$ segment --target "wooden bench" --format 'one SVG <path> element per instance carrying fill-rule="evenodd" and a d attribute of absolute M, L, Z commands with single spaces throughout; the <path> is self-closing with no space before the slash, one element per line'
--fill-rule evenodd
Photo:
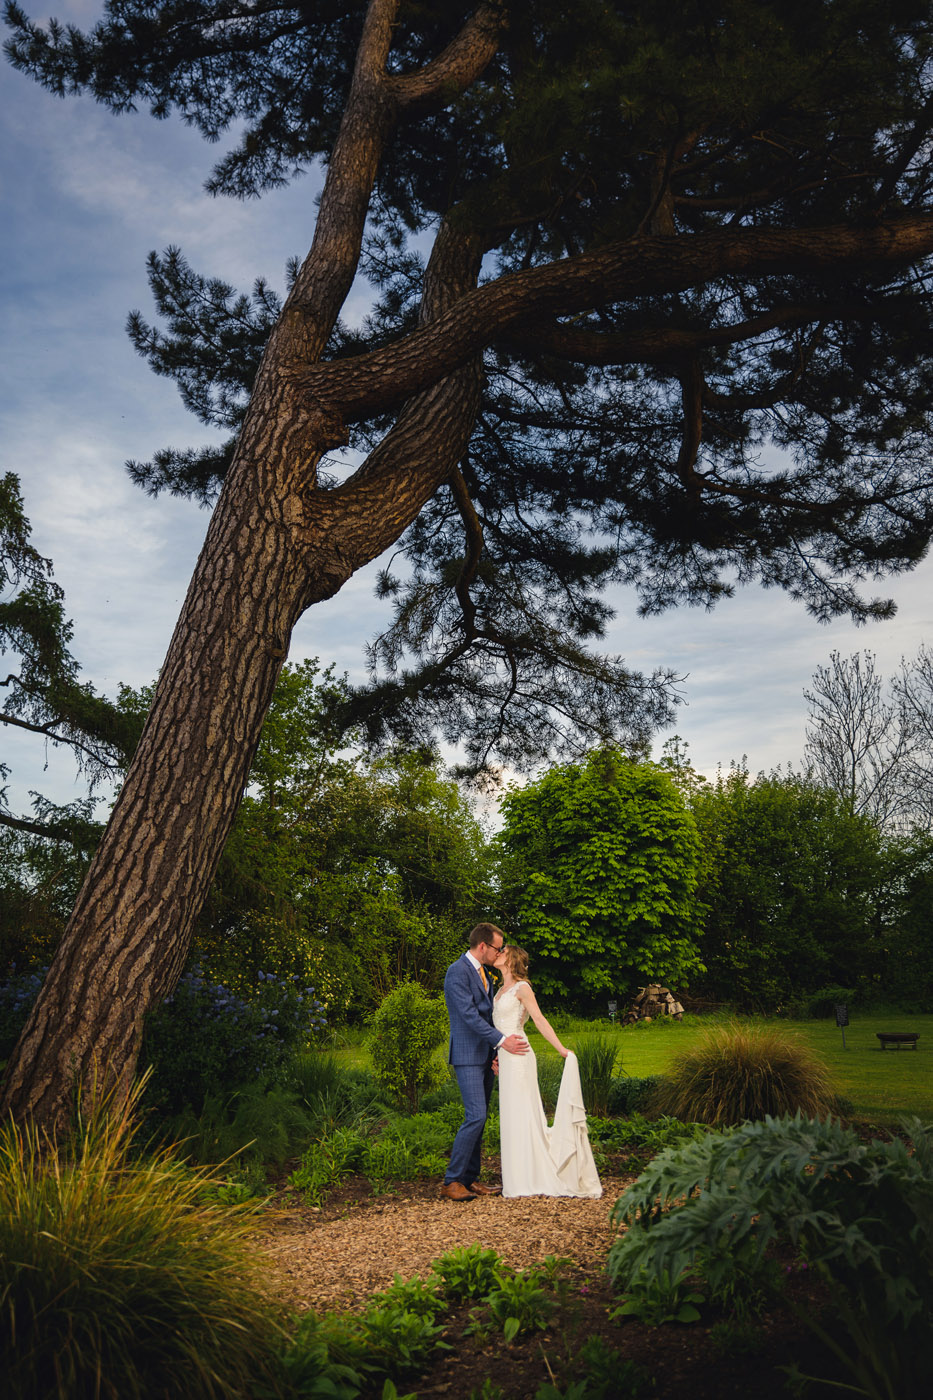
<path fill-rule="evenodd" d="M 886 1050 L 889 1045 L 899 1050 L 904 1045 L 916 1051 L 919 1033 L 909 1032 L 876 1032 L 877 1037 L 881 1042 L 881 1049 Z"/>

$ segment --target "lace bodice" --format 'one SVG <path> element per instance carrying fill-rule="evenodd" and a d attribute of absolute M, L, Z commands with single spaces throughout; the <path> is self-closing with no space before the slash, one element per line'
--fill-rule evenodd
<path fill-rule="evenodd" d="M 493 1025 L 505 1035 L 521 1033 L 529 1015 L 515 993 L 517 988 L 528 984 L 520 982 L 507 989 L 502 989 L 497 993 L 493 1008 Z"/>

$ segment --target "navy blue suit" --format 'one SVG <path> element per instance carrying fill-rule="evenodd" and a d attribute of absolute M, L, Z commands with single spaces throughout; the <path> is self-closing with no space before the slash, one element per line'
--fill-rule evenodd
<path fill-rule="evenodd" d="M 448 1061 L 454 1068 L 464 1105 L 464 1120 L 455 1138 L 445 1178 L 446 1183 L 458 1181 L 468 1187 L 479 1178 L 482 1140 L 494 1078 L 491 1067 L 494 1051 L 504 1037 L 492 1024 L 493 988 L 487 972 L 488 988 L 484 988 L 481 976 L 465 954 L 448 968 L 445 978 L 444 994 L 450 1021 L 450 1036 Z"/>

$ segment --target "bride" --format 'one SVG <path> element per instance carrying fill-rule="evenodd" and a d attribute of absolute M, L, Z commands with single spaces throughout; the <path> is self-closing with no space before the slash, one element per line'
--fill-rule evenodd
<path fill-rule="evenodd" d="M 538 1085 L 535 1053 L 500 1055 L 498 1072 L 503 1198 L 535 1195 L 600 1197 L 602 1190 L 589 1142 L 576 1056 L 565 1048 L 541 1011 L 527 978 L 528 955 L 516 945 L 504 945 L 493 965 L 503 975 L 503 983 L 494 1000 L 493 1023 L 503 1035 L 520 1034 L 529 1015 L 542 1035 L 565 1060 L 553 1127 L 548 1127 Z"/>

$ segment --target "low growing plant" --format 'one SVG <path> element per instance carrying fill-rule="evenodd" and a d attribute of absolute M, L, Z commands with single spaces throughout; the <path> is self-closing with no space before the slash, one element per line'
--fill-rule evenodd
<path fill-rule="evenodd" d="M 690 1323 L 701 1319 L 697 1305 L 705 1300 L 685 1271 L 674 1278 L 667 1269 L 659 1272 L 643 1269 L 630 1277 L 625 1287 L 625 1297 L 622 1303 L 609 1313 L 612 1318 L 634 1317 L 653 1328 L 671 1322 Z"/>
<path fill-rule="evenodd" d="M 360 1131 L 354 1128 L 338 1129 L 309 1143 L 288 1183 L 304 1193 L 310 1204 L 319 1204 L 327 1192 L 353 1172 L 369 1177 L 374 1191 L 384 1191 L 392 1182 L 442 1176 L 446 1166 L 446 1159 L 443 1154 L 451 1139 L 451 1131 L 443 1113 L 418 1115 L 409 1119 L 398 1119 L 383 1126 L 378 1133 Z"/>
<path fill-rule="evenodd" d="M 319 1205 L 328 1191 L 349 1175 L 361 1169 L 366 1150 L 366 1139 L 352 1128 L 343 1128 L 309 1145 L 303 1154 L 298 1166 L 289 1176 L 289 1185 L 302 1192 L 309 1204 Z"/>
<path fill-rule="evenodd" d="M 533 1269 L 512 1273 L 500 1273 L 495 1284 L 486 1295 L 485 1301 L 491 1315 L 502 1332 L 506 1344 L 510 1343 L 519 1335 L 546 1330 L 556 1310 L 557 1305 L 552 1293 L 547 1287 L 539 1271 Z"/>
<path fill-rule="evenodd" d="M 665 1116 L 657 1119 L 648 1119 L 637 1113 L 625 1119 L 599 1118 L 588 1119 L 588 1130 L 591 1141 L 605 1150 L 619 1150 L 642 1147 L 652 1154 L 672 1145 L 701 1139 L 710 1131 L 705 1125 Z"/>
<path fill-rule="evenodd" d="M 654 1390 L 654 1379 L 646 1369 L 632 1360 L 624 1360 L 616 1349 L 611 1347 L 598 1335 L 588 1338 L 581 1348 L 576 1361 L 576 1370 L 582 1373 L 587 1386 L 587 1400 L 632 1400 Z"/>
<path fill-rule="evenodd" d="M 627 1228 L 611 1247 L 607 1266 L 618 1287 L 626 1290 L 640 1275 L 677 1280 L 701 1268 L 711 1297 L 728 1299 L 739 1267 L 752 1283 L 767 1278 L 769 1245 L 779 1240 L 793 1245 L 829 1283 L 826 1305 L 833 1324 L 825 1330 L 811 1310 L 800 1313 L 851 1377 L 847 1388 L 872 1400 L 899 1400 L 928 1393 L 933 1382 L 933 1127 L 914 1120 L 904 1127 L 910 1141 L 864 1141 L 835 1121 L 808 1120 L 799 1115 L 756 1121 L 659 1154 L 614 1206 L 613 1223 Z"/>
<path fill-rule="evenodd" d="M 477 1244 L 452 1249 L 432 1262 L 433 1273 L 441 1280 L 447 1297 L 460 1301 L 470 1299 L 482 1299 L 496 1286 L 507 1267 L 494 1249 L 485 1248 Z"/>
<path fill-rule="evenodd" d="M 436 1320 L 447 1305 L 435 1288 L 418 1280 L 404 1282 L 397 1275 L 391 1288 L 373 1297 L 363 1314 L 304 1314 L 293 1340 L 280 1358 L 290 1400 L 356 1400 L 361 1395 L 382 1394 L 384 1400 L 396 1400 L 396 1380 L 419 1373 L 440 1350 L 450 1349 Z"/>
<path fill-rule="evenodd" d="M 717 1126 L 733 1125 L 748 1120 L 799 1112 L 809 1118 L 824 1117 L 838 1110 L 838 1098 L 827 1069 L 798 1034 L 781 1027 L 733 1024 L 710 1031 L 697 1046 L 677 1054 L 651 1098 L 650 1112 Z"/>

